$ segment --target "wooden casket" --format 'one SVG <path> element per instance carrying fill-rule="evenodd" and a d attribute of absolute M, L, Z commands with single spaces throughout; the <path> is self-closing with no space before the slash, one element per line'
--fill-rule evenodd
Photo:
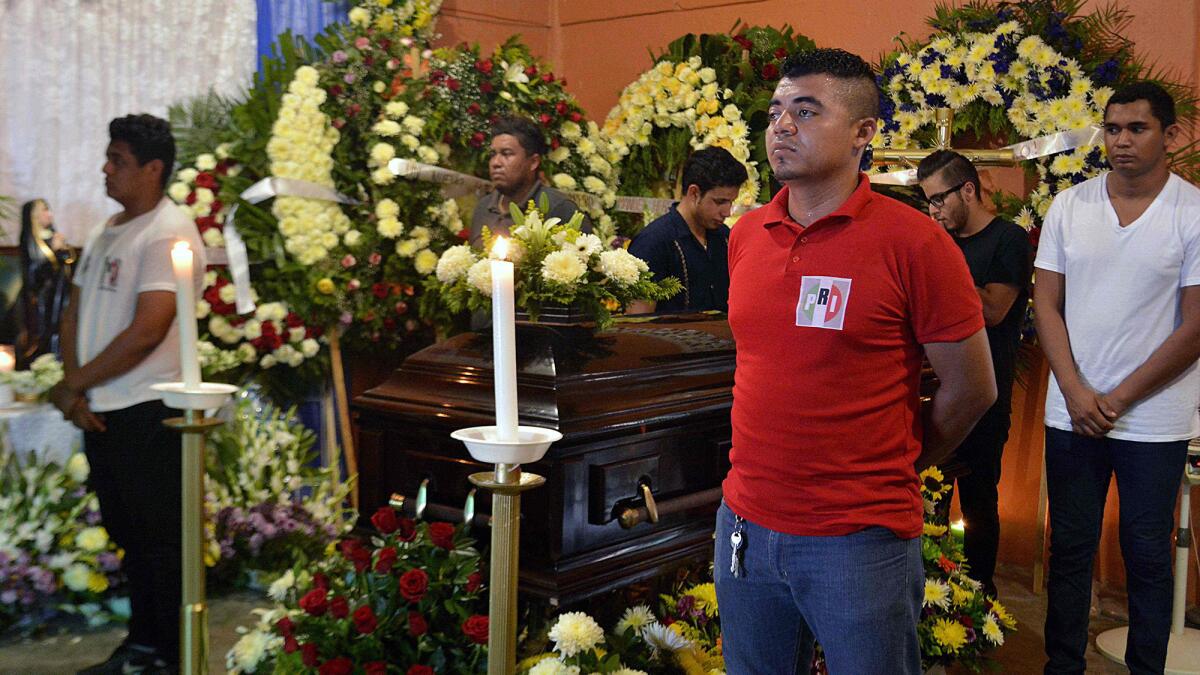
<path fill-rule="evenodd" d="M 516 327 L 520 423 L 558 429 L 564 436 L 541 461 L 522 468 L 547 478 L 544 486 L 522 494 L 520 590 L 563 605 L 659 574 L 683 562 L 711 557 L 715 513 L 728 463 L 735 347 L 725 318 L 692 313 L 626 321 L 600 333 L 581 326 L 521 323 Z M 481 541 L 486 541 L 490 495 L 473 496 L 468 474 L 492 468 L 472 461 L 463 445 L 448 436 L 454 429 L 494 423 L 491 334 L 467 333 L 434 345 L 409 357 L 387 381 L 357 398 L 353 405 L 359 428 L 360 511 L 367 516 L 398 493 L 410 515 L 419 510 L 426 519 L 472 520 Z"/>

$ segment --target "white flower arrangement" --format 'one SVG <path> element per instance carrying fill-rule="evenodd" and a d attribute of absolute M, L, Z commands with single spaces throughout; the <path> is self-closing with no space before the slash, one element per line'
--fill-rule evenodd
<path fill-rule="evenodd" d="M 744 208 L 754 204 L 759 194 L 759 174 L 751 155 L 750 130 L 740 111 L 732 102 L 733 91 L 720 89 L 714 69 L 704 66 L 700 57 L 694 56 L 683 62 L 661 61 L 624 88 L 617 104 L 608 114 L 603 128 L 613 152 L 609 161 L 615 164 L 629 154 L 631 146 L 650 146 L 654 129 L 684 128 L 691 132 L 690 146 L 695 150 L 712 146 L 723 147 L 746 166 L 749 178 L 740 190 L 736 203 Z"/>
<path fill-rule="evenodd" d="M 63 378 L 63 365 L 54 354 L 45 354 L 36 358 L 27 370 L 0 372 L 0 384 L 10 384 L 14 392 L 21 395 L 32 397 L 41 397 Z"/>

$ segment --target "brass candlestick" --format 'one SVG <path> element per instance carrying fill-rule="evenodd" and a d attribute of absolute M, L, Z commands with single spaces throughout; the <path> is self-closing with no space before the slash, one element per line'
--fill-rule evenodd
<path fill-rule="evenodd" d="M 541 486 L 546 481 L 542 476 L 522 472 L 519 466 L 497 463 L 493 472 L 481 472 L 470 475 L 469 480 L 475 485 L 493 492 L 492 504 L 489 605 L 488 675 L 510 675 L 515 672 L 516 661 L 517 615 L 517 590 L 519 578 L 520 498 L 521 493 Z"/>
<path fill-rule="evenodd" d="M 544 477 L 520 471 L 520 464 L 535 462 L 541 459 L 551 444 L 563 438 L 559 431 L 531 426 L 518 426 L 517 440 L 500 440 L 496 426 L 462 428 L 452 433 L 452 437 L 463 442 L 474 459 L 494 465 L 494 471 L 474 473 L 469 476 L 470 483 L 493 492 L 491 550 L 490 559 L 488 675 L 512 675 L 516 670 L 517 602 L 519 555 L 520 493 L 543 485 Z"/>
<path fill-rule="evenodd" d="M 164 383 L 151 387 L 163 394 L 164 405 L 184 411 L 184 416 L 165 419 L 163 424 L 182 433 L 182 522 L 182 588 L 180 618 L 180 672 L 185 675 L 208 675 L 208 628 L 205 596 L 204 531 L 204 488 L 206 435 L 223 424 L 221 420 L 205 417 L 203 411 L 218 408 L 237 388 L 231 385 L 201 382 L 198 389 L 189 390 L 181 383 Z"/>

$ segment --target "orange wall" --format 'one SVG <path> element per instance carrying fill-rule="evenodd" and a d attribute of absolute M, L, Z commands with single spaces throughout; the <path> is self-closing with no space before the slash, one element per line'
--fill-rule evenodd
<path fill-rule="evenodd" d="M 688 32 L 721 32 L 729 30 L 738 19 L 754 24 L 780 26 L 787 23 L 822 46 L 840 46 L 873 60 L 893 46 L 893 37 L 902 33 L 919 38 L 929 34 L 924 19 L 932 14 L 936 0 L 873 0 L 832 4 L 824 1 L 780 0 L 445 0 L 439 25 L 446 45 L 462 41 L 480 42 L 487 49 L 514 33 L 521 33 L 536 53 L 551 61 L 556 71 L 568 79 L 568 87 L 593 119 L 602 120 L 617 99 L 622 88 L 651 65 L 649 51 L 658 52 L 670 41 Z M 1150 59 L 1177 72 L 1189 81 L 1200 85 L 1200 0 L 1127 0 L 1123 4 L 1132 7 L 1135 17 L 1127 33 Z M 1101 6 L 1094 0 L 1088 6 Z"/>

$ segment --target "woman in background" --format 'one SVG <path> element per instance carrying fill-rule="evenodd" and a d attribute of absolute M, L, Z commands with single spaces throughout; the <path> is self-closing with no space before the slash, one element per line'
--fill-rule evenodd
<path fill-rule="evenodd" d="M 52 210 L 44 199 L 34 199 L 22 205 L 20 244 L 22 283 L 19 299 L 20 328 L 16 342 L 16 365 L 18 369 L 26 368 L 32 360 L 43 354 L 57 351 L 59 320 L 69 293 L 74 252 L 61 234 L 54 230 Z"/>

